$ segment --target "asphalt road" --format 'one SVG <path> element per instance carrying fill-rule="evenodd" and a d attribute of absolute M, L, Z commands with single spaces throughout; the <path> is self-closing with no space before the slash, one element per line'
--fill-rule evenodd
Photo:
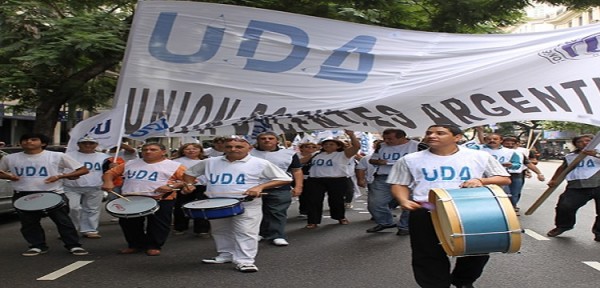
<path fill-rule="evenodd" d="M 101 225 L 102 239 L 82 239 L 84 246 L 92 253 L 87 256 L 72 256 L 63 248 L 53 224 L 47 218 L 43 221 L 51 251 L 44 255 L 33 257 L 19 256 L 28 247 L 19 232 L 19 224 L 14 216 L 0 216 L 0 277 L 3 287 L 123 287 L 133 288 L 168 287 L 345 287 L 418 287 L 411 275 L 409 237 L 396 236 L 394 229 L 376 233 L 364 233 L 373 225 L 367 212 L 365 198 L 361 197 L 348 212 L 351 225 L 337 225 L 337 221 L 327 219 L 315 230 L 304 230 L 305 220 L 297 218 L 296 202 L 289 210 L 288 232 L 290 247 L 278 247 L 261 242 L 257 259 L 258 273 L 246 274 L 235 271 L 232 264 L 210 265 L 201 263 L 200 259 L 216 256 L 212 239 L 200 239 L 188 234 L 170 237 L 160 257 L 150 257 L 143 254 L 119 255 L 115 252 L 126 245 L 117 223 L 109 221 L 109 215 L 103 215 Z M 520 287 L 535 288 L 558 287 L 587 288 L 598 287 L 600 280 L 600 242 L 595 242 L 590 231 L 595 214 L 592 203 L 580 209 L 576 228 L 556 238 L 548 239 L 544 234 L 553 227 L 554 207 L 562 186 L 533 215 L 520 217 L 522 228 L 526 229 L 520 254 L 494 254 L 481 279 L 476 283 L 476 287 Z M 545 184 L 531 178 L 526 184 L 520 206 L 526 210 L 545 189 Z M 539 163 L 548 179 L 560 162 Z"/>

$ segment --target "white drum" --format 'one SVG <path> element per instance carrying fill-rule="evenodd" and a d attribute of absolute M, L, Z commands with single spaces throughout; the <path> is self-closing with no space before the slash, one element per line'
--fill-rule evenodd
<path fill-rule="evenodd" d="M 47 213 L 56 209 L 58 209 L 66 205 L 66 203 L 61 195 L 51 192 L 39 192 L 25 195 L 15 200 L 13 204 L 14 208 L 19 211 L 24 212 L 38 212 Z"/>
<path fill-rule="evenodd" d="M 111 215 L 115 217 L 122 218 L 130 218 L 143 217 L 154 213 L 159 210 L 159 206 L 157 201 L 151 197 L 141 196 L 127 196 L 124 198 L 117 198 L 110 201 L 106 204 L 105 208 L 107 212 Z"/>

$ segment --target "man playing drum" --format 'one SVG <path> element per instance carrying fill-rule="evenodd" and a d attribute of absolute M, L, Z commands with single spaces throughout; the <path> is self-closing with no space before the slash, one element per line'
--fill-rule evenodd
<path fill-rule="evenodd" d="M 246 140 L 237 138 L 230 138 L 225 140 L 225 156 L 213 157 L 201 161 L 187 170 L 184 177 L 186 184 L 184 192 L 188 193 L 194 191 L 194 180 L 203 174 L 208 180 L 206 194 L 209 198 L 233 198 L 241 200 L 251 196 L 250 201 L 243 202 L 244 213 L 231 217 L 210 220 L 212 232 L 218 253 L 217 257 L 202 260 L 203 263 L 213 264 L 234 263 L 238 271 L 245 272 L 255 272 L 259 271 L 254 263 L 258 250 L 258 242 L 259 230 L 262 217 L 262 201 L 260 195 L 265 190 L 289 184 L 292 180 L 285 172 L 269 161 L 248 155 L 252 147 Z"/>
<path fill-rule="evenodd" d="M 479 278 L 485 265 L 489 259 L 489 255 L 458 257 L 454 270 L 450 274 L 450 262 L 436 235 L 429 210 L 432 204 L 427 202 L 430 189 L 435 188 L 455 189 L 462 188 L 480 187 L 488 184 L 505 185 L 510 184 L 510 178 L 505 168 L 488 153 L 460 147 L 456 144 L 463 138 L 462 132 L 458 127 L 451 125 L 433 125 L 427 129 L 424 141 L 430 148 L 426 150 L 409 154 L 403 157 L 393 166 L 387 181 L 392 184 L 391 189 L 393 195 L 398 201 L 402 208 L 410 211 L 409 224 L 412 254 L 413 273 L 418 284 L 422 287 L 450 287 L 451 283 L 457 287 L 472 287 L 473 283 Z M 408 197 L 412 189 L 413 198 Z"/>
<path fill-rule="evenodd" d="M 59 204 L 48 207 L 41 211 L 33 211 L 24 207 L 17 209 L 21 225 L 21 233 L 29 244 L 29 249 L 21 254 L 24 256 L 35 256 L 46 253 L 48 249 L 46 242 L 45 234 L 40 222 L 42 217 L 47 215 L 56 225 L 61 239 L 72 255 L 85 255 L 89 253 L 81 247 L 77 230 L 69 217 L 69 209 L 68 200 L 64 193 L 61 179 L 75 179 L 88 173 L 87 168 L 66 154 L 44 150 L 50 141 L 47 136 L 35 133 L 21 135 L 20 142 L 23 152 L 7 155 L 0 160 L 0 178 L 11 180 L 12 187 L 15 191 L 13 198 L 14 202 L 25 199 L 29 199 L 26 204 L 40 201 L 44 198 L 49 199 L 58 194 Z M 59 173 L 64 169 L 71 169 L 69 173 Z"/>
<path fill-rule="evenodd" d="M 172 220 L 172 212 L 176 195 L 175 190 L 182 188 L 185 185 L 181 181 L 186 168 L 179 163 L 166 158 L 167 149 L 164 145 L 157 143 L 147 143 L 142 146 L 142 158 L 132 160 L 108 170 L 104 175 L 102 189 L 111 192 L 114 187 L 114 179 L 123 175 L 124 181 L 121 190 L 123 196 L 132 195 L 146 196 L 157 199 L 159 208 L 155 213 L 138 217 L 119 217 L 119 223 L 129 247 L 119 251 L 120 254 L 131 254 L 145 251 L 148 256 L 158 256 L 169 234 Z M 146 220 L 146 227 L 143 226 Z"/>

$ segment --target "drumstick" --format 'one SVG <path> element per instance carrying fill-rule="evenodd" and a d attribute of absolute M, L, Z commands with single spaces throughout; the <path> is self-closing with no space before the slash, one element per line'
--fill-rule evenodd
<path fill-rule="evenodd" d="M 126 197 L 121 195 L 118 193 L 111 190 L 107 191 L 119 197 L 120 198 L 125 199 L 125 200 L 130 202 L 131 200 Z"/>

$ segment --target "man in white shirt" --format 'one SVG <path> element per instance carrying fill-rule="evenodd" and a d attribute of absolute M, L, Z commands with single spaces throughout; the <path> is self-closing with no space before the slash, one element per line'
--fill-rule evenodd
<path fill-rule="evenodd" d="M 285 172 L 269 161 L 249 155 L 252 146 L 246 140 L 239 138 L 230 138 L 225 140 L 224 156 L 205 159 L 190 168 L 185 172 L 184 179 L 186 185 L 183 192 L 192 192 L 197 177 L 204 175 L 208 180 L 206 194 L 209 198 L 234 198 L 241 201 L 250 197 L 251 201 L 243 202 L 244 213 L 231 217 L 211 220 L 211 231 L 217 248 L 218 256 L 202 260 L 203 263 L 211 264 L 234 263 L 238 271 L 246 273 L 257 272 L 258 268 L 254 264 L 258 249 L 259 230 L 262 217 L 262 206 L 261 193 L 265 190 L 289 184 L 292 179 Z"/>

